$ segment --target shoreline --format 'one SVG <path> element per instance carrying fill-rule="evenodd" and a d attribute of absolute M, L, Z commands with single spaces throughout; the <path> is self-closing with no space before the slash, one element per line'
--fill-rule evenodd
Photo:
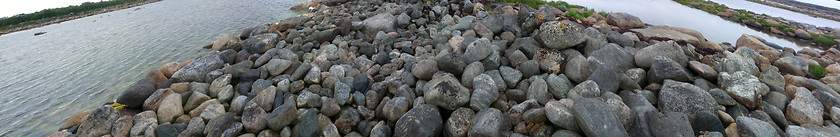
<path fill-rule="evenodd" d="M 794 21 L 781 18 L 768 16 L 763 14 L 759 14 L 743 9 L 733 9 L 721 4 L 707 0 L 673 0 L 683 5 L 704 11 L 710 14 L 716 15 L 726 20 L 745 25 L 752 29 L 765 33 L 809 42 L 810 47 L 816 47 L 822 49 L 834 48 L 840 45 L 840 39 L 838 39 L 840 32 L 838 32 L 837 28 L 823 27 L 817 27 L 813 25 Z"/>
<path fill-rule="evenodd" d="M 166 63 L 159 69 L 149 71 L 144 79 L 138 81 L 105 106 L 70 117 L 51 137 L 80 136 L 134 136 L 145 135 L 168 136 L 413 136 L 605 136 L 779 136 L 811 134 L 827 136 L 840 136 L 835 130 L 840 121 L 840 50 L 833 48 L 820 52 L 808 47 L 796 52 L 789 48 L 777 49 L 762 42 L 760 37 L 742 35 L 734 45 L 706 41 L 701 33 L 689 29 L 664 26 L 648 26 L 637 17 L 624 12 L 584 15 L 584 8 L 574 8 L 564 3 L 534 7 L 513 3 L 428 2 L 328 1 L 314 0 L 297 4 L 291 9 L 309 9 L 307 13 L 270 24 L 243 29 L 241 33 L 224 35 L 208 46 L 212 53 L 187 61 Z"/>
<path fill-rule="evenodd" d="M 141 1 L 111 6 L 106 8 L 88 11 L 80 15 L 66 15 L 44 19 L 38 20 L 36 21 L 37 23 L 21 26 L 16 27 L 3 30 L 0 30 L 0 36 L 7 34 L 30 29 L 37 28 L 49 25 L 63 22 L 77 19 L 114 11 L 119 10 L 131 8 L 147 4 L 162 1 L 160 0 L 147 0 L 145 1 Z"/>
<path fill-rule="evenodd" d="M 761 4 L 767 6 L 773 7 L 790 11 L 798 13 L 812 16 L 830 20 L 836 21 L 840 22 L 840 15 L 836 16 L 828 16 L 812 13 L 805 11 L 799 10 L 795 10 L 788 7 L 781 6 L 772 4 L 767 2 L 756 0 L 746 0 L 754 3 Z M 784 5 L 789 6 L 791 5 L 781 4 Z M 826 12 L 821 9 L 819 10 L 821 11 Z M 840 14 L 840 13 L 836 13 L 835 11 L 835 14 Z M 825 8 L 829 8 L 831 7 L 827 7 Z"/>

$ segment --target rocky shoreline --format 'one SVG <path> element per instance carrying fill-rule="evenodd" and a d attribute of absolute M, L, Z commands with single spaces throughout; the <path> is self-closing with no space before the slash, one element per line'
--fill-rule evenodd
<path fill-rule="evenodd" d="M 91 16 L 104 13 L 130 8 L 151 3 L 160 1 L 162 0 L 145 0 L 143 1 L 134 2 L 121 5 L 112 6 L 107 8 L 81 13 L 71 15 L 67 15 L 56 17 L 38 20 L 33 24 L 25 25 L 2 30 L 0 30 L 0 36 L 7 34 L 30 29 L 37 28 L 49 25 L 63 22 L 77 19 Z"/>
<path fill-rule="evenodd" d="M 823 49 L 836 48 L 840 42 L 840 29 L 835 26 L 816 26 L 811 24 L 803 23 L 785 19 L 780 17 L 774 17 L 763 14 L 759 14 L 741 9 L 732 9 L 724 5 L 716 3 L 712 1 L 704 0 L 674 0 L 681 4 L 713 14 L 729 20 L 769 34 L 796 39 L 803 41 L 809 41 L 811 46 Z"/>
<path fill-rule="evenodd" d="M 515 4 L 473 3 L 469 1 L 447 1 L 425 2 L 417 0 L 382 1 L 314 0 L 293 6 L 311 12 L 275 23 L 245 29 L 238 35 L 224 35 L 207 47 L 212 53 L 188 61 L 167 63 L 127 89 L 111 104 L 71 117 L 50 137 L 149 136 L 232 136 L 249 137 L 328 136 L 518 136 L 705 136 L 709 137 L 736 136 L 840 136 L 840 67 L 840 50 L 833 48 L 821 52 L 808 48 L 798 51 L 788 48 L 778 50 L 767 45 L 756 36 L 744 35 L 733 46 L 706 41 L 698 31 L 666 26 L 647 26 L 636 17 L 625 13 L 609 13 L 606 17 L 596 14 L 582 19 L 567 17 L 568 13 L 581 10 L 563 5 L 531 7 Z"/>

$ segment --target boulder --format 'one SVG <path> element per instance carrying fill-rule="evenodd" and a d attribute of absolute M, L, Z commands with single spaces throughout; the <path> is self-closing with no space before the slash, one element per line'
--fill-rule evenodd
<path fill-rule="evenodd" d="M 197 58 L 193 62 L 186 65 L 173 74 L 171 78 L 174 82 L 186 82 L 201 81 L 205 80 L 205 75 L 211 71 L 224 67 L 224 63 L 218 55 L 214 54 L 209 54 L 211 55 L 207 55 Z"/>
<path fill-rule="evenodd" d="M 454 110 L 451 115 L 446 121 L 446 123 L 444 123 L 444 136 L 461 137 L 466 137 L 471 126 L 473 118 L 475 117 L 475 112 L 472 110 L 468 108 L 462 108 L 464 107 Z"/>
<path fill-rule="evenodd" d="M 450 110 L 454 110 L 461 106 L 466 105 L 469 101 L 470 94 L 468 89 L 460 84 L 457 79 L 451 74 L 446 73 L 441 76 L 434 78 L 427 83 L 423 88 L 426 103 L 436 105 L 445 109 Z"/>
<path fill-rule="evenodd" d="M 473 89 L 472 94 L 470 98 L 470 108 L 477 110 L 488 108 L 499 97 L 498 90 L 495 84 L 496 84 L 491 76 L 485 74 L 481 74 L 473 79 Z"/>
<path fill-rule="evenodd" d="M 747 47 L 754 50 L 758 51 L 759 50 L 777 50 L 765 44 L 759 39 L 761 38 L 752 35 L 746 34 L 742 34 L 735 43 L 737 47 Z"/>
<path fill-rule="evenodd" d="M 795 56 L 787 56 L 789 57 L 784 57 L 780 58 L 774 62 L 774 65 L 777 66 L 780 72 L 786 73 L 799 76 L 806 76 L 808 73 L 808 67 L 809 69 L 808 63 L 799 57 Z"/>
<path fill-rule="evenodd" d="M 97 137 L 110 134 L 115 121 L 119 120 L 119 115 L 120 115 L 118 111 L 110 107 L 100 107 L 93 111 L 88 116 L 84 118 L 84 120 L 79 127 L 77 135 L 81 137 Z"/>
<path fill-rule="evenodd" d="M 685 82 L 688 82 L 692 80 L 692 76 L 679 64 L 673 60 L 662 56 L 656 56 L 653 63 L 650 68 L 647 74 L 649 82 L 656 83 L 660 83 L 667 79 Z"/>
<path fill-rule="evenodd" d="M 688 118 L 685 113 L 674 112 L 670 112 L 666 111 L 661 113 L 657 112 L 649 112 L 647 115 L 647 121 L 651 132 L 653 136 L 671 136 L 688 137 L 695 136 L 693 131 Z"/>
<path fill-rule="evenodd" d="M 563 49 L 571 47 L 582 43 L 586 40 L 581 32 L 582 32 L 583 28 L 577 24 L 572 22 L 566 21 L 549 21 L 551 22 L 546 22 L 540 25 L 539 34 L 539 38 L 544 45 L 548 48 L 555 49 Z"/>
<path fill-rule="evenodd" d="M 143 104 L 148 97 L 152 95 L 155 91 L 155 83 L 153 79 L 145 78 L 138 81 L 133 85 L 124 91 L 122 93 L 117 99 L 116 102 L 122 104 L 126 105 L 126 107 L 133 108 L 139 108 L 143 107 Z"/>
<path fill-rule="evenodd" d="M 432 77 L 438 70 L 437 62 L 434 61 L 436 60 L 422 60 L 412 67 L 411 73 L 416 77 L 423 80 L 430 80 Z"/>
<path fill-rule="evenodd" d="M 533 59 L 537 61 L 539 65 L 540 70 L 551 73 L 560 73 L 565 69 L 563 69 L 565 61 L 564 57 L 560 51 L 555 49 L 540 49 L 534 54 Z"/>
<path fill-rule="evenodd" d="M 392 32 L 396 31 L 395 26 L 397 17 L 389 13 L 381 13 L 371 17 L 370 17 L 361 22 L 364 27 L 364 31 L 363 32 L 369 36 L 373 36 L 378 32 L 382 31 L 387 33 L 388 32 Z"/>
<path fill-rule="evenodd" d="M 509 121 L 505 121 L 505 117 L 501 111 L 497 109 L 493 108 L 488 108 L 482 110 L 478 112 L 473 120 L 470 128 L 467 135 L 470 136 L 476 136 L 497 137 L 501 137 L 503 132 L 510 130 L 511 126 L 512 125 L 508 125 Z"/>
<path fill-rule="evenodd" d="M 631 31 L 635 32 L 641 35 L 643 39 L 647 40 L 652 39 L 663 39 L 672 40 L 680 42 L 685 42 L 693 44 L 699 44 L 701 40 L 691 35 L 686 34 L 678 31 L 668 29 L 652 28 L 647 28 L 643 29 L 631 29 Z"/>
<path fill-rule="evenodd" d="M 575 102 L 572 110 L 576 120 L 581 129 L 586 136 L 609 136 L 613 137 L 624 136 L 628 136 L 627 132 L 625 131 L 623 126 L 617 115 L 614 111 L 609 105 L 604 102 L 598 100 L 585 98 L 578 98 Z"/>
<path fill-rule="evenodd" d="M 684 67 L 687 66 L 689 60 L 682 50 L 682 49 L 677 43 L 672 41 L 662 42 L 643 48 L 636 53 L 634 57 L 636 65 L 642 68 L 650 68 L 654 61 L 654 57 L 658 56 L 662 56 L 670 59 L 678 63 L 679 65 Z"/>
<path fill-rule="evenodd" d="M 715 80 L 717 79 L 718 75 L 717 71 L 716 71 L 711 67 L 705 64 L 701 63 L 697 61 L 689 61 L 689 66 L 690 70 L 696 74 L 704 78 L 704 79 Z"/>
<path fill-rule="evenodd" d="M 174 123 L 175 118 L 185 113 L 184 112 L 182 103 L 182 99 L 180 95 L 181 94 L 171 94 L 167 96 L 160 102 L 160 106 L 158 107 L 156 112 L 158 120 L 161 123 L 165 123 L 170 122 Z"/>
<path fill-rule="evenodd" d="M 244 40 L 242 44 L 242 50 L 246 51 L 250 53 L 257 53 L 261 54 L 264 53 L 270 49 L 275 47 L 275 45 L 277 45 L 280 36 L 274 33 L 265 33 L 253 36 L 252 36 Z"/>
<path fill-rule="evenodd" d="M 810 33 L 807 32 L 801 29 L 797 29 L 793 32 L 796 34 L 796 37 L 806 40 L 810 40 L 813 39 L 813 38 Z"/>
<path fill-rule="evenodd" d="M 746 58 L 742 56 L 729 52 L 724 52 L 723 58 L 720 58 L 716 65 L 714 66 L 715 70 L 719 73 L 726 72 L 730 74 L 734 73 L 738 71 L 744 71 L 749 74 L 754 75 L 758 75 L 760 71 L 759 70 L 759 69 L 755 64 L 751 62 Z"/>
<path fill-rule="evenodd" d="M 246 131 L 250 133 L 258 133 L 264 129 L 266 128 L 267 123 L 266 118 L 267 120 L 268 115 L 258 104 L 251 102 L 250 104 L 243 109 L 241 120 L 242 118 L 242 124 L 245 130 Z"/>
<path fill-rule="evenodd" d="M 823 116 L 824 108 L 820 102 L 807 89 L 802 87 L 797 87 L 793 98 L 787 106 L 785 115 L 787 119 L 797 124 L 802 125 L 823 125 Z"/>
<path fill-rule="evenodd" d="M 740 136 L 747 137 L 780 137 L 780 136 L 770 123 L 754 118 L 743 116 L 741 117 L 737 117 L 736 120 L 737 130 L 740 135 Z"/>
<path fill-rule="evenodd" d="M 169 95 L 174 93 L 173 90 L 169 89 L 158 89 L 144 101 L 143 106 L 143 110 L 157 110 L 157 109 L 161 104 L 163 99 Z"/>
<path fill-rule="evenodd" d="M 571 109 L 565 106 L 558 101 L 551 101 L 547 102 L 544 108 L 545 108 L 546 115 L 549 121 L 555 125 L 561 127 L 561 128 L 570 130 L 575 131 L 579 131 L 580 129 L 577 124 L 575 117 L 575 115 L 573 114 Z"/>
<path fill-rule="evenodd" d="M 425 104 L 418 107 L 413 108 L 407 112 L 396 122 L 394 132 L 394 136 L 408 136 L 429 137 L 436 136 L 443 131 L 443 122 L 439 112 L 434 105 Z"/>
<path fill-rule="evenodd" d="M 637 17 L 630 14 L 621 12 L 616 12 L 618 13 L 610 13 L 607 17 L 607 22 L 608 24 L 616 26 L 622 29 L 627 29 L 640 28 L 645 27 L 645 24 Z"/>
<path fill-rule="evenodd" d="M 702 89 L 689 83 L 678 82 L 671 80 L 665 80 L 665 81 L 659 93 L 658 98 L 658 103 L 659 107 L 662 111 L 669 112 L 682 112 L 687 114 L 688 118 L 693 120 L 696 113 L 702 111 L 714 111 L 717 105 L 713 97 L 709 93 Z"/>
<path fill-rule="evenodd" d="M 761 95 L 769 92 L 769 87 L 760 82 L 758 78 L 743 71 L 738 71 L 732 74 L 725 72 L 721 72 L 718 79 L 719 85 L 725 91 L 736 100 L 745 106 L 751 109 L 757 108 L 761 103 Z"/>
<path fill-rule="evenodd" d="M 634 56 L 632 52 L 636 51 L 629 51 L 615 44 L 606 44 L 605 46 L 597 50 L 592 52 L 589 57 L 598 61 L 602 65 L 607 65 L 612 67 L 619 71 L 625 71 L 629 69 L 636 68 L 636 64 L 634 61 Z"/>

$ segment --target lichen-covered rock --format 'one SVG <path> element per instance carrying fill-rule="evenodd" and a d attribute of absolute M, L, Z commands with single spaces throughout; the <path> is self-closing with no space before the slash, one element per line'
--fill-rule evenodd
<path fill-rule="evenodd" d="M 743 71 L 738 71 L 732 74 L 725 72 L 721 72 L 718 79 L 720 87 L 725 91 L 731 96 L 745 106 L 752 109 L 756 108 L 760 105 L 761 101 L 761 94 L 769 92 L 769 87 L 760 82 L 760 80 L 756 77 Z"/>
<path fill-rule="evenodd" d="M 465 87 L 461 85 L 457 78 L 456 79 L 453 75 L 448 73 L 433 79 L 426 84 L 423 88 L 426 103 L 432 104 L 450 110 L 454 110 L 461 106 L 462 106 L 469 102 L 470 95 L 469 90 Z"/>
<path fill-rule="evenodd" d="M 110 134 L 112 129 L 113 124 L 119 117 L 119 112 L 111 107 L 100 107 L 92 112 L 84 120 L 79 127 L 77 135 L 81 137 L 97 137 Z"/>
<path fill-rule="evenodd" d="M 224 67 L 224 63 L 218 55 L 214 54 L 209 54 L 211 55 L 207 55 L 197 58 L 193 62 L 188 64 L 174 73 L 170 79 L 176 82 L 186 82 L 201 81 L 205 80 L 206 74 L 214 70 Z"/>
<path fill-rule="evenodd" d="M 563 49 L 571 47 L 579 44 L 585 41 L 584 35 L 581 33 L 583 29 L 577 24 L 572 22 L 566 21 L 549 21 L 551 22 L 546 22 L 541 25 L 540 24 L 539 37 L 541 41 L 547 48 L 556 49 Z"/>

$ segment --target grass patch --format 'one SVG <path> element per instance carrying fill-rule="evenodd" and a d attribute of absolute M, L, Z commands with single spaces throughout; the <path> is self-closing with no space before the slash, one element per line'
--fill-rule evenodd
<path fill-rule="evenodd" d="M 814 64 L 815 65 L 810 65 L 808 71 L 812 78 L 816 79 L 820 79 L 824 77 L 828 72 L 824 67 Z"/>
<path fill-rule="evenodd" d="M 828 46 L 837 45 L 838 43 L 838 42 L 834 40 L 838 38 L 837 37 L 833 37 L 828 35 L 822 35 L 812 34 L 810 35 L 814 38 L 811 40 L 819 45 L 824 46 Z"/>

